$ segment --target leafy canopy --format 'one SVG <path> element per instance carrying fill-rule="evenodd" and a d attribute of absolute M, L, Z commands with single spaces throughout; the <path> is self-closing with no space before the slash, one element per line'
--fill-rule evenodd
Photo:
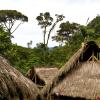
<path fill-rule="evenodd" d="M 28 17 L 19 12 L 15 10 L 0 10 L 0 24 L 4 27 L 7 32 L 12 33 L 19 27 L 21 23 L 26 22 L 28 21 Z M 13 31 L 11 31 L 13 26 L 14 26 L 14 25 L 16 21 L 20 21 L 20 22 Z"/>
<path fill-rule="evenodd" d="M 57 35 L 52 37 L 54 41 L 55 39 L 58 43 L 58 41 L 61 41 L 64 42 L 62 41 L 69 42 L 73 35 L 74 37 L 75 33 L 77 33 L 79 31 L 79 27 L 80 25 L 76 23 L 71 23 L 68 21 L 66 22 L 64 22 L 60 24 L 59 29 L 58 31 L 57 29 Z"/>
<path fill-rule="evenodd" d="M 46 13 L 40 13 L 39 17 L 38 15 L 36 19 L 38 20 L 38 25 L 41 25 L 41 28 L 47 27 L 51 25 L 53 20 L 53 18 L 51 17 L 49 12 L 44 12 Z"/>

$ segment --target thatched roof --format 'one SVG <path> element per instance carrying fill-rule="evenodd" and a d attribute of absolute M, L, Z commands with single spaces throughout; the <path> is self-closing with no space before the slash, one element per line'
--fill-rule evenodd
<path fill-rule="evenodd" d="M 100 80 L 99 76 L 100 74 L 100 65 L 97 59 L 99 59 L 99 54 L 98 56 L 99 51 L 99 47 L 97 46 L 95 42 L 92 41 L 87 43 L 78 50 L 69 60 L 59 71 L 57 74 L 50 83 L 45 86 L 41 92 L 43 98 L 48 98 L 52 93 L 56 93 L 58 95 L 63 95 L 75 97 L 82 97 L 90 99 L 96 99 L 96 97 L 100 96 L 100 84 L 99 86 Z"/>
<path fill-rule="evenodd" d="M 52 82 L 53 77 L 57 74 L 58 70 L 58 68 L 35 68 L 36 72 L 39 76 L 39 78 L 40 76 L 42 80 L 43 79 L 47 85 L 51 80 Z"/>
<path fill-rule="evenodd" d="M 44 86 L 45 85 L 45 81 L 42 79 L 40 75 L 37 74 L 39 73 L 37 73 L 35 68 L 33 67 L 30 69 L 29 69 L 26 75 L 29 79 L 33 81 L 33 83 L 34 83 L 40 88 Z"/>
<path fill-rule="evenodd" d="M 35 84 L 32 84 L 34 83 L 25 77 L 18 71 L 9 64 L 5 59 L 0 56 L 0 100 L 36 100 L 36 97 L 39 92 L 39 91 Z"/>
<path fill-rule="evenodd" d="M 84 98 L 82 97 L 89 99 L 95 99 L 100 96 L 100 64 L 99 62 L 91 61 L 87 61 L 89 62 L 85 62 L 81 64 L 80 64 L 73 69 L 74 70 L 70 72 L 66 77 L 58 86 L 53 89 L 53 93 L 57 94 L 55 95 L 70 96 L 75 97 L 79 97 Z"/>

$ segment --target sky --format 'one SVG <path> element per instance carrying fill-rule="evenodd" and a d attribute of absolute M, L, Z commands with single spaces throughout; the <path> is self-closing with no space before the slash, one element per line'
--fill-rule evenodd
<path fill-rule="evenodd" d="M 93 18 L 95 18 L 97 14 L 100 14 L 100 0 L 0 0 L 0 10 L 8 9 L 9 10 L 16 10 L 27 16 L 28 16 L 29 20 L 28 23 L 25 23 L 20 26 L 13 34 L 14 38 L 12 40 L 13 43 L 17 43 L 17 44 L 22 46 L 27 47 L 27 43 L 32 40 L 33 42 L 32 48 L 33 47 L 35 47 L 37 43 L 43 42 L 43 32 L 39 25 L 38 27 L 38 21 L 37 23 L 36 17 L 40 14 L 38 13 L 50 12 L 51 15 L 54 19 L 56 13 L 57 14 L 62 14 L 66 17 L 65 18 L 63 22 L 69 21 L 71 22 L 75 22 L 84 25 L 86 25 L 86 22 L 89 17 L 90 22 Z M 58 45 L 58 44 L 50 39 L 49 46 L 50 47 L 54 47 L 52 46 Z M 52 35 L 56 34 L 56 30 L 60 28 L 57 26 L 52 33 Z"/>

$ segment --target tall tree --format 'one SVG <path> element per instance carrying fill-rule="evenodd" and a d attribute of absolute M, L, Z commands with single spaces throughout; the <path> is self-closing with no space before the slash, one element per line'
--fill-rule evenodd
<path fill-rule="evenodd" d="M 73 35 L 79 31 L 79 29 L 80 25 L 76 23 L 70 23 L 68 20 L 67 22 L 61 23 L 59 27 L 59 30 L 57 31 L 57 35 L 52 37 L 52 38 L 57 41 L 61 41 L 64 42 L 62 41 L 69 42 Z"/>
<path fill-rule="evenodd" d="M 43 32 L 44 36 L 43 39 L 44 41 L 43 43 L 47 48 L 48 44 L 52 30 L 54 29 L 57 23 L 63 20 L 64 16 L 62 15 L 57 15 L 59 14 L 54 15 L 56 16 L 56 20 L 53 24 L 53 19 L 50 14 L 49 12 L 44 12 L 46 13 L 40 13 L 40 15 L 36 17 L 38 18 L 36 18 L 38 22 L 38 25 L 42 26 L 40 27 L 44 29 Z M 47 29 L 50 25 L 52 27 L 50 28 L 49 28 L 48 32 Z M 46 37 L 47 34 L 47 39 Z"/>
<path fill-rule="evenodd" d="M 43 34 L 43 39 L 44 43 L 43 41 L 44 46 L 46 46 L 46 39 L 47 27 L 51 25 L 52 25 L 53 18 L 51 16 L 49 12 L 44 12 L 46 13 L 40 13 L 40 15 L 36 17 L 38 18 L 36 18 L 38 22 L 38 25 L 42 26 L 40 27 L 44 29 L 43 32 L 44 36 Z"/>
<path fill-rule="evenodd" d="M 63 20 L 64 17 L 65 19 L 65 16 L 56 14 L 55 17 L 56 15 L 56 20 L 53 24 L 49 31 L 47 41 L 46 45 L 48 45 L 49 39 L 52 31 L 55 27 L 57 23 Z"/>
<path fill-rule="evenodd" d="M 10 32 L 11 37 L 13 35 L 11 35 L 14 31 L 15 33 L 15 31 L 23 22 L 27 22 L 28 21 L 28 17 L 19 12 L 15 10 L 0 10 L 0 23 L 9 34 Z M 15 25 L 16 22 L 20 22 L 19 23 L 16 27 Z M 12 30 L 12 29 L 14 26 L 15 28 Z"/>

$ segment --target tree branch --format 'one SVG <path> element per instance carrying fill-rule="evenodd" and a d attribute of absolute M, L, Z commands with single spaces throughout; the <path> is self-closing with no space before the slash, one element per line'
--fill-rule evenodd
<path fill-rule="evenodd" d="M 4 24 L 8 32 L 9 32 L 9 28 L 8 28 L 6 23 L 4 21 Z"/>
<path fill-rule="evenodd" d="M 11 32 L 11 34 L 15 32 L 17 29 L 22 23 L 21 21 L 16 28 Z"/>
<path fill-rule="evenodd" d="M 11 30 L 16 20 L 13 21 L 11 20 L 12 25 L 10 26 L 10 30 Z"/>
<path fill-rule="evenodd" d="M 50 35 L 52 31 L 56 25 L 58 21 L 56 21 L 52 26 L 50 30 L 49 31 L 48 37 L 47 38 L 47 42 L 46 44 L 47 46 L 49 41 Z"/>

